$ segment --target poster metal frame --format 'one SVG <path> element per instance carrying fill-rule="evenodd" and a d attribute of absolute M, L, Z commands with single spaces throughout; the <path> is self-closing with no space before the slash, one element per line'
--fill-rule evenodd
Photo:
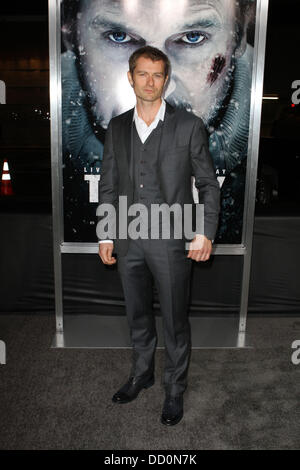
<path fill-rule="evenodd" d="M 61 67 L 60 63 L 61 51 L 61 23 L 60 0 L 49 0 L 49 54 L 50 76 L 50 105 L 52 197 L 53 235 L 53 244 L 55 292 L 56 330 L 58 334 L 63 334 L 63 287 L 62 254 L 74 253 L 83 254 L 96 254 L 98 250 L 98 243 L 92 243 L 64 242 L 63 209 L 63 199 L 62 146 L 61 123 L 62 119 L 61 96 Z M 263 90 L 264 69 L 268 11 L 269 0 L 257 0 L 256 7 L 255 36 L 253 58 L 249 135 L 245 191 L 242 238 L 241 244 L 217 244 L 213 245 L 212 255 L 238 255 L 243 257 L 243 265 L 239 317 L 239 333 L 241 337 L 241 346 L 245 339 L 252 251 L 253 231 L 257 172 Z"/>

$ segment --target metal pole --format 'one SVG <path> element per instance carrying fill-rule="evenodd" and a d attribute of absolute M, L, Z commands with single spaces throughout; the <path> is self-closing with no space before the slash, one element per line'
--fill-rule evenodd
<path fill-rule="evenodd" d="M 244 242 L 246 249 L 243 259 L 243 267 L 239 327 L 239 333 L 241 337 L 246 331 L 246 326 L 248 303 L 249 288 L 251 265 L 255 203 L 257 170 L 259 143 L 260 137 L 261 113 L 263 90 L 264 66 L 268 11 L 268 0 L 258 0 L 257 4 L 256 13 L 255 48 L 254 55 L 255 59 L 253 65 L 252 81 L 251 104 L 251 111 L 249 132 L 250 137 L 247 165 L 247 178 L 245 190 L 245 202 L 244 221 L 246 228 Z"/>
<path fill-rule="evenodd" d="M 51 164 L 52 186 L 52 212 L 53 234 L 53 245 L 54 267 L 55 289 L 56 332 L 63 333 L 63 305 L 62 282 L 62 265 L 61 254 L 62 232 L 61 219 L 62 209 L 61 186 L 61 180 L 62 180 L 60 159 L 61 149 L 61 133 L 59 123 L 59 114 L 61 95 L 60 64 L 60 2 L 56 0 L 49 0 L 49 30 L 50 84 L 50 112 L 51 146 Z"/>

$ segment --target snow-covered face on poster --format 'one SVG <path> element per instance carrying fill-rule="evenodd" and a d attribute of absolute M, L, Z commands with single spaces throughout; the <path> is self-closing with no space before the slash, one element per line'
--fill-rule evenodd
<path fill-rule="evenodd" d="M 83 0 L 77 15 L 77 35 L 76 48 L 79 60 L 80 72 L 84 82 L 84 87 L 89 93 L 92 111 L 97 122 L 105 129 L 112 117 L 129 109 L 135 105 L 136 98 L 127 78 L 128 60 L 133 51 L 145 45 L 157 47 L 168 55 L 172 67 L 170 79 L 165 90 L 165 97 L 171 104 L 184 107 L 202 118 L 208 125 L 216 115 L 229 88 L 234 67 L 234 59 L 242 55 L 246 48 L 245 32 L 242 32 L 242 40 L 237 40 L 236 0 Z"/>

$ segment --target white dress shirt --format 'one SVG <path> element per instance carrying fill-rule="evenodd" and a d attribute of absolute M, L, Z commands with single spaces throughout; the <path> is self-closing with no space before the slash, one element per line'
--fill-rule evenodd
<path fill-rule="evenodd" d="M 135 123 L 136 129 L 140 138 L 143 144 L 144 143 L 151 133 L 157 126 L 160 120 L 164 120 L 166 105 L 164 98 L 161 98 L 162 102 L 160 107 L 155 117 L 155 118 L 149 126 L 146 123 L 140 116 L 139 118 L 136 105 L 134 109 L 133 120 Z M 100 240 L 99 243 L 103 243 L 112 242 L 114 241 L 108 239 L 106 240 Z"/>
<path fill-rule="evenodd" d="M 133 121 L 135 121 L 135 125 L 141 141 L 144 143 L 153 130 L 156 128 L 160 120 L 164 121 L 164 120 L 166 105 L 165 101 L 162 97 L 162 102 L 160 107 L 155 117 L 155 118 L 149 126 L 146 123 L 141 117 L 139 117 L 136 106 L 135 106 L 134 110 Z"/>

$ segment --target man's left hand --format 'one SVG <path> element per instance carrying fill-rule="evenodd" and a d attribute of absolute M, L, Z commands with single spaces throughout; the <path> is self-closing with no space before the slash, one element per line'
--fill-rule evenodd
<path fill-rule="evenodd" d="M 201 261 L 205 261 L 209 259 L 212 249 L 212 242 L 204 235 L 197 234 L 194 238 L 190 244 L 187 258 L 190 258 L 198 262 Z"/>

